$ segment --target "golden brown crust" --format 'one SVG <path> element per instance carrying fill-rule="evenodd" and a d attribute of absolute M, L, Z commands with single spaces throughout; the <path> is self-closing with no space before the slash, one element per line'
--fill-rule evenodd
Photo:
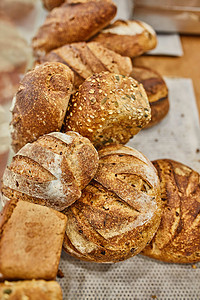
<path fill-rule="evenodd" d="M 112 24 L 95 36 L 92 40 L 101 43 L 106 47 L 122 55 L 122 56 L 135 57 L 140 55 L 147 51 L 148 51 L 156 47 L 157 42 L 156 35 L 152 27 L 145 23 L 140 21 L 132 20 L 125 21 L 117 20 Z"/>
<path fill-rule="evenodd" d="M 155 236 L 149 245 L 144 249 L 143 254 L 166 262 L 181 263 L 192 263 L 200 261 L 200 219 L 199 215 L 200 207 L 200 175 L 188 167 L 178 162 L 167 159 L 154 161 L 153 163 L 157 170 L 161 183 L 161 196 L 164 205 L 161 223 Z"/>
<path fill-rule="evenodd" d="M 51 62 L 40 65 L 32 71 L 27 73 L 22 80 L 17 93 L 13 100 L 11 128 L 12 146 L 14 151 L 16 152 L 28 142 L 32 142 L 42 135 L 54 131 L 60 131 L 64 118 L 73 87 L 74 76 L 72 71 L 66 66 L 60 63 L 55 62 Z"/>
<path fill-rule="evenodd" d="M 169 110 L 168 88 L 167 87 L 165 82 L 161 76 L 155 71 L 151 69 L 144 67 L 133 66 L 133 68 L 132 73 L 129 75 L 138 81 L 138 82 L 142 83 L 145 90 L 147 94 L 151 109 L 151 121 L 147 124 L 146 128 L 152 127 L 153 126 L 160 122 L 167 114 Z"/>
<path fill-rule="evenodd" d="M 40 300 L 38 299 L 47 300 L 62 300 L 62 293 L 60 285 L 55 281 L 33 280 L 30 281 L 26 280 L 25 281 L 21 281 L 13 282 L 5 281 L 4 283 L 0 283 L 0 299 L 3 300 L 26 300 L 24 299 L 33 300 Z"/>
<path fill-rule="evenodd" d="M 109 144 L 116 143 L 126 144 L 131 137 L 139 132 L 150 120 L 150 109 L 147 97 L 142 85 L 130 77 L 115 74 L 113 73 L 103 72 L 94 75 L 85 80 L 85 82 L 79 87 L 79 91 L 75 94 L 73 96 L 68 108 L 65 120 L 65 124 L 63 131 L 71 130 L 76 131 L 90 139 L 97 149 Z"/>
<path fill-rule="evenodd" d="M 67 4 L 65 3 L 58 8 L 55 8 L 47 17 L 44 23 L 39 29 L 36 35 L 33 39 L 32 44 L 35 54 L 39 56 L 48 52 L 51 50 L 70 43 L 83 41 L 87 40 L 94 35 L 103 28 L 108 25 L 115 15 L 117 9 L 113 2 L 106 1 L 91 1 L 87 3 L 77 3 Z"/>
<path fill-rule="evenodd" d="M 64 241 L 64 249 L 70 254 L 80 259 L 96 262 L 117 262 L 126 259 L 139 253 L 152 238 L 159 226 L 161 214 L 161 206 L 159 180 L 155 169 L 148 159 L 139 152 L 131 148 L 119 145 L 114 145 L 104 148 L 99 152 L 100 160 L 99 167 L 94 179 L 90 183 L 83 191 L 82 197 L 70 207 L 64 211 L 68 219 Z"/>
<path fill-rule="evenodd" d="M 46 207 L 23 201 L 14 202 L 14 209 L 13 206 L 13 199 L 8 203 L 8 207 L 12 205 L 12 209 L 7 209 L 5 213 L 7 214 L 0 240 L 0 265 L 1 279 L 44 279 L 48 280 L 53 279 L 56 277 L 62 247 L 62 243 L 66 226 L 66 217 L 62 214 L 52 209 Z"/>
<path fill-rule="evenodd" d="M 26 144 L 14 157 L 10 165 L 6 169 L 4 173 L 2 191 L 3 195 L 9 199 L 19 199 L 34 203 L 48 206 L 60 211 L 67 207 L 77 200 L 81 195 L 81 191 L 90 181 L 93 177 L 98 167 L 98 156 L 97 152 L 89 140 L 81 136 L 75 132 L 69 132 L 66 134 L 56 132 L 42 136 L 38 140 L 31 144 Z"/>

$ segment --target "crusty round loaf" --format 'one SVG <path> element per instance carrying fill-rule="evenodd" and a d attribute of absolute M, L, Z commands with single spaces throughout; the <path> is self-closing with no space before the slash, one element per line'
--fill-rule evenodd
<path fill-rule="evenodd" d="M 84 80 L 95 73 L 99 73 L 103 71 L 107 71 L 123 75 L 129 75 L 132 70 L 132 63 L 130 57 L 124 57 L 106 48 L 102 45 L 98 43 L 94 42 L 87 43 L 83 42 L 73 43 L 56 49 L 51 51 L 44 56 L 40 58 L 38 62 L 43 63 L 49 61 L 57 61 L 66 64 L 74 73 L 74 84 L 76 89 L 82 84 Z"/>
<path fill-rule="evenodd" d="M 104 148 L 99 153 L 99 167 L 94 178 L 86 188 L 82 191 L 82 197 L 71 206 L 62 212 L 67 215 L 67 223 L 65 236 L 63 246 L 65 251 L 74 256 L 81 259 L 100 263 L 105 262 L 117 262 L 138 254 L 153 237 L 160 223 L 161 211 L 160 186 L 156 170 L 151 163 L 143 154 L 132 148 L 120 145 L 113 145 Z"/>
<path fill-rule="evenodd" d="M 156 47 L 157 43 L 156 33 L 151 26 L 141 21 L 131 20 L 123 21 L 125 20 L 118 20 L 104 29 L 91 40 L 101 43 L 106 47 L 124 56 L 135 57 L 140 55 L 147 51 L 148 51 Z"/>
<path fill-rule="evenodd" d="M 127 143 L 131 137 L 139 132 L 150 120 L 150 108 L 146 93 L 142 85 L 135 80 L 133 78 L 106 72 L 102 72 L 94 75 L 85 80 L 85 82 L 79 87 L 79 91 L 73 95 L 72 99 L 69 104 L 65 120 L 65 125 L 62 130 L 66 131 L 71 130 L 76 131 L 90 139 L 91 142 L 98 148 L 114 143 L 123 144 Z"/>
<path fill-rule="evenodd" d="M 2 191 L 3 195 L 9 199 L 19 199 L 51 207 L 57 210 L 61 210 L 70 205 L 81 196 L 81 191 L 90 181 L 93 177 L 98 167 L 98 156 L 97 152 L 89 140 L 81 136 L 75 132 L 68 132 L 65 134 L 58 132 L 54 132 L 43 136 L 31 144 L 26 144 L 14 157 L 10 165 L 6 169 L 4 173 Z"/>
<path fill-rule="evenodd" d="M 152 162 L 158 171 L 158 173 L 161 183 L 161 196 L 164 206 L 160 225 L 155 236 L 148 246 L 144 249 L 143 254 L 162 261 L 174 263 L 192 263 L 200 261 L 200 218 L 199 214 L 200 208 L 200 175 L 182 163 L 167 159 L 163 159 Z"/>
<path fill-rule="evenodd" d="M 153 126 L 160 122 L 167 114 L 169 110 L 168 88 L 163 78 L 155 71 L 149 68 L 143 67 L 134 66 L 130 75 L 132 77 L 142 84 L 147 94 L 151 109 L 151 121 L 147 124 L 146 128 L 152 127 Z"/>
<path fill-rule="evenodd" d="M 65 115 L 68 104 L 73 88 L 74 74 L 68 67 L 60 63 L 54 62 L 46 63 L 37 67 L 32 71 L 27 73 L 22 80 L 17 93 L 13 100 L 13 104 L 11 109 L 12 113 L 11 129 L 12 145 L 14 151 L 16 152 L 28 142 L 32 142 L 45 133 L 56 131 L 60 131 Z"/>
<path fill-rule="evenodd" d="M 107 26 L 114 17 L 116 13 L 117 9 L 115 4 L 109 1 L 101 0 L 103 1 L 92 1 L 85 3 L 73 3 L 69 4 L 65 3 L 59 7 L 52 10 L 47 17 L 43 25 L 39 29 L 32 42 L 33 49 L 36 56 L 40 56 L 50 51 L 51 50 L 67 44 L 75 42 L 86 41 L 98 32 L 103 28 Z"/>

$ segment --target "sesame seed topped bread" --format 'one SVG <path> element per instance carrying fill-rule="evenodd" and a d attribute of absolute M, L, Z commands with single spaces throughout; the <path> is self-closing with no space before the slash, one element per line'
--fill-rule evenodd
<path fill-rule="evenodd" d="M 153 161 L 154 165 L 157 169 L 161 184 L 161 196 L 164 206 L 160 225 L 155 236 L 148 246 L 143 250 L 143 254 L 162 261 L 174 263 L 192 263 L 200 261 L 200 217 L 199 213 L 200 209 L 200 175 L 187 166 L 181 163 L 167 159 Z"/>
<path fill-rule="evenodd" d="M 148 128 L 153 126 L 160 122 L 167 114 L 169 110 L 169 108 L 168 89 L 164 80 L 157 72 L 151 69 L 144 67 L 133 66 L 132 73 L 129 75 L 132 77 L 142 84 L 147 94 L 151 109 L 151 121 L 147 124 L 146 128 Z"/>
<path fill-rule="evenodd" d="M 95 73 L 99 73 L 103 71 L 107 71 L 123 75 L 129 75 L 132 70 L 132 63 L 130 58 L 122 56 L 106 48 L 102 45 L 98 43 L 94 42 L 87 43 L 83 42 L 78 42 L 80 43 L 75 43 L 64 46 L 51 51 L 44 56 L 40 58 L 38 62 L 43 63 L 49 61 L 55 61 L 60 62 L 67 65 L 74 73 L 74 84 L 77 90 L 80 84 L 82 84 L 85 79 Z"/>
<path fill-rule="evenodd" d="M 21 281 L 13 282 L 5 281 L 4 283 L 0 283 L 0 299 L 3 300 L 40 300 L 38 299 L 45 300 L 62 300 L 62 293 L 61 289 L 59 285 L 56 281 L 32 280 L 30 281 L 26 280 L 25 281 Z"/>
<path fill-rule="evenodd" d="M 106 47 L 124 56 L 135 57 L 140 55 L 147 51 L 148 51 L 156 47 L 157 41 L 156 34 L 151 26 L 141 21 L 131 20 L 118 20 L 111 24 L 106 28 L 96 35 L 92 40 L 101 43 Z"/>
<path fill-rule="evenodd" d="M 6 169 L 4 173 L 2 191 L 3 195 L 9 199 L 19 199 L 39 204 L 48 206 L 60 211 L 69 206 L 81 196 L 81 191 L 90 181 L 93 177 L 98 167 L 98 156 L 97 152 L 89 140 L 81 136 L 75 132 L 67 132 L 67 134 L 55 132 L 43 136 L 31 144 L 26 144 L 14 157 L 10 165 Z"/>
<path fill-rule="evenodd" d="M 47 17 L 43 25 L 39 29 L 32 41 L 32 46 L 34 50 L 35 55 L 39 57 L 40 56 L 45 54 L 53 49 L 63 46 L 63 45 L 75 42 L 86 41 L 102 29 L 107 26 L 114 17 L 116 13 L 117 9 L 114 3 L 109 1 L 101 0 L 103 1 L 91 1 L 84 3 L 73 3 L 69 4 L 65 3 L 59 7 L 52 10 Z"/>
<path fill-rule="evenodd" d="M 1 217 L 0 224 L 0 274 L 1 280 L 30 279 L 41 279 L 50 280 L 55 279 L 57 272 L 62 248 L 62 244 L 66 225 L 66 216 L 50 208 L 23 201 L 10 200 L 5 206 Z"/>
<path fill-rule="evenodd" d="M 120 145 L 107 146 L 99 152 L 100 161 L 98 170 L 94 178 L 87 187 L 83 190 L 82 197 L 71 206 L 63 211 L 68 218 L 63 246 L 65 251 L 79 259 L 102 263 L 105 262 L 109 263 L 124 260 L 139 253 L 153 237 L 160 223 L 161 211 L 161 205 L 159 181 L 156 170 L 148 159 L 143 154 L 132 148 Z"/>
<path fill-rule="evenodd" d="M 65 120 L 63 131 L 73 130 L 90 139 L 91 142 L 98 148 L 114 143 L 123 144 L 128 143 L 129 139 L 139 132 L 150 120 L 150 108 L 146 93 L 142 85 L 135 80 L 133 78 L 106 72 L 102 72 L 94 75 L 85 80 L 83 84 L 79 88 L 78 92 L 74 94 L 69 104 Z"/>
<path fill-rule="evenodd" d="M 12 114 L 11 128 L 12 146 L 14 151 L 16 152 L 28 142 L 32 142 L 45 133 L 56 131 L 60 131 L 63 122 L 70 97 L 73 89 L 74 75 L 72 71 L 66 66 L 57 62 L 51 62 L 40 65 L 32 71 L 26 73 L 13 100 L 13 103 L 11 108 Z"/>

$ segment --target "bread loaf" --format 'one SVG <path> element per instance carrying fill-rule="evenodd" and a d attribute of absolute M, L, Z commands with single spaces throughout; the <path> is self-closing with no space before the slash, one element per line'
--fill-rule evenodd
<path fill-rule="evenodd" d="M 106 72 L 102 72 L 94 75 L 85 80 L 85 82 L 79 87 L 79 91 L 73 95 L 72 99 L 69 104 L 65 120 L 65 126 L 63 127 L 63 131 L 73 130 L 90 139 L 91 142 L 98 148 L 114 143 L 123 144 L 127 143 L 131 137 L 139 132 L 150 120 L 150 109 L 147 97 L 142 85 L 137 82 L 133 78 Z"/>
<path fill-rule="evenodd" d="M 42 0 L 43 4 L 46 9 L 51 10 L 54 8 L 59 6 L 65 2 L 67 1 L 64 0 Z"/>
<path fill-rule="evenodd" d="M 148 246 L 144 249 L 143 254 L 162 261 L 174 263 L 192 263 L 200 261 L 200 219 L 199 215 L 200 207 L 200 175 L 182 163 L 167 159 L 163 159 L 152 162 L 158 171 L 158 173 L 161 183 L 161 197 L 164 205 L 162 217 L 160 225 L 155 236 Z"/>
<path fill-rule="evenodd" d="M 151 26 L 141 21 L 131 20 L 124 21 L 122 20 L 118 20 L 103 30 L 91 40 L 101 43 L 106 47 L 124 56 L 134 57 L 143 54 L 143 53 L 156 47 L 157 41 L 155 32 Z"/>
<path fill-rule="evenodd" d="M 55 132 L 43 136 L 33 143 L 25 145 L 14 157 L 11 163 L 4 172 L 3 181 L 2 192 L 8 199 L 19 199 L 48 206 L 58 210 L 62 210 L 81 197 L 81 191 L 90 181 L 93 177 L 98 167 L 98 156 L 97 152 L 89 140 L 74 132 L 69 132 L 66 134 Z"/>
<path fill-rule="evenodd" d="M 35 4 L 38 1 L 32 0 L 1 0 L 0 3 L 0 11 L 2 11 L 13 20 L 16 21 L 24 19 L 29 14 L 34 10 Z M 9 49 L 8 47 L 7 49 Z M 19 58 L 20 60 L 20 57 Z"/>
<path fill-rule="evenodd" d="M 104 1 L 92 1 L 85 3 L 80 3 L 64 4 L 50 12 L 46 19 L 44 23 L 39 29 L 32 42 L 33 49 L 36 56 L 40 56 L 50 51 L 51 50 L 70 43 L 84 41 L 88 40 L 90 38 L 103 28 L 108 25 L 115 15 L 117 8 L 112 2 L 103 0 Z"/>
<path fill-rule="evenodd" d="M 65 65 L 55 62 L 50 62 L 37 67 L 32 71 L 27 73 L 22 80 L 16 95 L 13 100 L 13 104 L 11 109 L 12 113 L 11 129 L 12 145 L 14 151 L 16 152 L 28 142 L 32 142 L 42 135 L 54 131 L 60 131 L 65 115 L 68 104 L 73 88 L 74 75 L 72 71 Z"/>
<path fill-rule="evenodd" d="M 74 256 L 80 259 L 96 262 L 117 262 L 126 259 L 139 253 L 152 238 L 159 226 L 161 214 L 161 205 L 159 180 L 155 169 L 148 159 L 141 153 L 131 148 L 119 145 L 106 147 L 99 152 L 100 161 L 98 170 L 94 178 L 90 183 L 83 191 L 82 197 L 71 206 L 63 211 L 68 218 L 63 246 L 65 251 Z"/>
<path fill-rule="evenodd" d="M 147 124 L 146 128 L 152 127 L 153 126 L 160 122 L 167 114 L 169 110 L 168 88 L 167 87 L 165 82 L 161 76 L 155 71 L 151 69 L 144 67 L 139 66 L 134 66 L 130 75 L 132 77 L 142 84 L 147 94 L 151 109 L 151 121 Z"/>
<path fill-rule="evenodd" d="M 55 61 L 63 63 L 70 67 L 74 74 L 74 84 L 77 89 L 82 82 L 88 77 L 95 73 L 99 73 L 103 71 L 107 71 L 112 72 L 117 74 L 128 75 L 132 72 L 132 64 L 130 58 L 122 56 L 102 46 L 101 44 L 93 42 L 87 43 L 81 42 L 67 45 L 53 50 L 39 60 L 40 64 L 49 61 Z"/>

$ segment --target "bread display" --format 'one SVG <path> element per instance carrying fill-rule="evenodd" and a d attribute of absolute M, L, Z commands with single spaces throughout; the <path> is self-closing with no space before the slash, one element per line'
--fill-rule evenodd
<path fill-rule="evenodd" d="M 91 40 L 101 43 L 106 47 L 124 56 L 134 57 L 143 54 L 143 53 L 152 49 L 156 47 L 157 41 L 156 34 L 151 26 L 141 21 L 131 20 L 118 20 L 104 29 Z"/>
<path fill-rule="evenodd" d="M 161 198 L 164 205 L 162 217 L 160 225 L 155 236 L 148 246 L 144 249 L 143 254 L 153 258 L 167 262 L 180 263 L 192 263 L 200 261 L 200 222 L 199 213 L 200 205 L 199 201 L 200 197 L 200 175 L 182 163 L 167 159 L 153 161 L 153 163 L 157 170 L 161 183 Z"/>
<path fill-rule="evenodd" d="M 4 173 L 2 191 L 3 195 L 10 199 L 18 199 L 48 206 L 60 211 L 69 206 L 81 196 L 81 191 L 90 181 L 93 177 L 98 167 L 98 156 L 97 152 L 89 140 L 81 136 L 75 132 L 67 132 L 67 134 L 55 132 L 43 136 L 31 144 L 27 144 L 14 156 L 10 166 L 7 167 Z"/>
<path fill-rule="evenodd" d="M 107 26 L 114 17 L 116 13 L 117 9 L 113 2 L 104 0 L 102 1 L 92 1 L 84 3 L 73 3 L 69 4 L 65 3 L 59 7 L 52 10 L 47 17 L 43 25 L 39 29 L 33 39 L 32 44 L 33 49 L 36 56 L 40 56 L 54 49 L 70 43 L 77 42 L 86 41 L 102 29 Z"/>
<path fill-rule="evenodd" d="M 86 43 L 84 42 L 80 42 L 67 45 L 53 50 L 46 55 L 40 58 L 39 61 L 41 63 L 52 61 L 60 62 L 66 64 L 74 73 L 74 84 L 76 89 L 78 89 L 79 85 L 82 84 L 85 79 L 95 73 L 99 73 L 103 71 L 107 71 L 112 72 L 117 74 L 128 75 L 132 72 L 132 63 L 129 57 L 122 57 L 122 56 L 106 48 L 100 44 L 95 42 Z"/>
<path fill-rule="evenodd" d="M 159 181 L 156 171 L 151 163 L 143 154 L 132 148 L 120 145 L 107 146 L 99 152 L 100 161 L 98 170 L 94 178 L 84 190 L 81 198 L 64 211 L 67 217 L 67 224 L 63 246 L 65 251 L 74 256 L 80 259 L 101 263 L 106 262 L 117 262 L 138 254 L 153 237 L 160 223 L 161 211 L 161 205 Z"/>
<path fill-rule="evenodd" d="M 54 281 L 35 280 L 31 280 L 31 281 L 26 280 L 24 281 L 11 282 L 5 281 L 4 283 L 0 283 L 0 299 L 3 300 L 40 300 L 38 299 L 45 300 L 62 300 L 62 292 L 60 287 L 58 283 Z"/>
<path fill-rule="evenodd" d="M 11 200 L 7 202 L 0 220 L 0 267 L 1 279 L 15 280 L 16 279 L 41 279 L 50 280 L 55 279 L 58 269 L 62 246 L 63 238 L 66 226 L 66 215 L 49 208 L 24 201 Z"/>
<path fill-rule="evenodd" d="M 158 123 L 168 114 L 169 108 L 168 89 L 165 82 L 161 76 L 155 71 L 151 69 L 144 67 L 142 67 L 134 66 L 130 75 L 132 77 L 142 84 L 147 94 L 151 109 L 151 121 L 147 124 L 146 128 L 152 127 Z"/>
<path fill-rule="evenodd" d="M 74 94 L 68 108 L 65 120 L 65 126 L 63 127 L 63 131 L 73 130 L 90 139 L 96 148 L 100 148 L 106 145 L 114 143 L 123 144 L 127 143 L 129 139 L 139 132 L 150 120 L 150 108 L 146 93 L 142 85 L 132 78 L 107 72 L 103 72 L 89 77 L 79 88 L 78 92 Z"/>
<path fill-rule="evenodd" d="M 32 142 L 45 133 L 56 131 L 60 131 L 65 115 L 69 99 L 73 90 L 74 74 L 68 67 L 60 63 L 55 62 L 51 62 L 40 65 L 33 70 L 27 73 L 22 80 L 13 102 L 11 110 L 12 111 L 11 132 L 13 150 L 16 152 L 28 142 Z"/>

